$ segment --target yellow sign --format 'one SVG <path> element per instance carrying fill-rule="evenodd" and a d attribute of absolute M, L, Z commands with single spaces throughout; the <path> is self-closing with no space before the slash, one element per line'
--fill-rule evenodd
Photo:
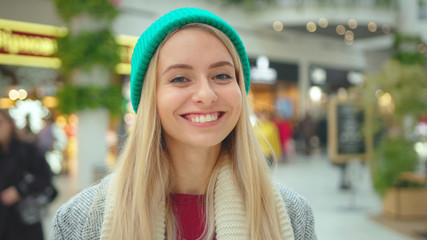
<path fill-rule="evenodd" d="M 5 28 L 0 29 L 0 49 L 10 54 L 26 54 L 35 55 L 50 56 L 54 54 L 57 50 L 57 44 L 56 39 L 51 38 L 47 37 L 26 35 L 22 34 L 17 34 L 13 33 L 11 29 Z"/>
<path fill-rule="evenodd" d="M 67 29 L 63 27 L 57 27 L 48 25 L 22 22 L 10 20 L 0 19 L 0 64 L 13 65 L 19 65 L 41 67 L 56 68 L 60 68 L 60 60 L 53 55 L 57 52 L 57 37 L 63 36 L 67 33 Z"/>
<path fill-rule="evenodd" d="M 23 22 L 3 19 L 0 19 L 0 64 L 53 68 L 58 69 L 61 65 L 61 60 L 55 56 L 57 49 L 57 37 L 61 37 L 66 35 L 68 31 L 65 27 L 59 27 L 48 25 Z M 117 74 L 130 74 L 130 63 L 133 50 L 138 38 L 133 36 L 119 35 L 115 38 L 120 47 L 120 52 L 121 62 L 116 67 Z"/>
<path fill-rule="evenodd" d="M 116 72 L 119 74 L 129 75 L 131 71 L 131 65 L 130 65 L 134 47 L 138 39 L 137 37 L 125 35 L 119 35 L 116 37 L 116 41 L 120 46 L 120 53 L 121 63 L 117 64 L 116 68 Z"/>

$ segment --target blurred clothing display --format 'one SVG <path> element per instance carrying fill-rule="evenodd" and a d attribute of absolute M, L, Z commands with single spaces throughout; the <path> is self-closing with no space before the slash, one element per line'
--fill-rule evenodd
<path fill-rule="evenodd" d="M 289 143 L 289 140 L 291 140 L 293 135 L 293 127 L 290 121 L 282 117 L 278 116 L 273 121 L 277 127 L 279 134 L 280 141 L 282 150 L 282 154 L 285 158 L 292 154 L 293 151 Z"/>
<path fill-rule="evenodd" d="M 270 120 L 268 118 L 265 113 L 259 113 L 258 125 L 254 128 L 256 136 L 264 153 L 264 154 L 270 165 L 272 165 L 275 158 L 279 161 L 281 160 L 282 150 L 279 136 L 279 132 L 277 126 Z"/>

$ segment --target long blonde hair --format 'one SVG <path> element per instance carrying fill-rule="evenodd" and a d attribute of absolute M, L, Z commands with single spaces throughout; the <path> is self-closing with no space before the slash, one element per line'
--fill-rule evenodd
<path fill-rule="evenodd" d="M 159 51 L 161 44 L 153 56 L 146 74 L 136 120 L 125 147 L 119 158 L 115 171 L 116 173 L 115 184 L 117 191 L 114 197 L 114 206 L 109 210 L 113 213 L 109 239 L 136 239 L 153 240 L 158 216 L 159 203 L 165 202 L 166 212 L 166 234 L 168 240 L 175 240 L 179 230 L 169 200 L 169 195 L 171 191 L 171 167 L 166 157 L 166 144 L 162 136 L 161 124 L 157 110 L 156 99 L 156 68 Z M 244 79 L 241 63 L 235 47 L 224 33 L 208 25 L 195 23 L 186 25 L 170 33 L 163 43 L 169 39 L 179 29 L 194 27 L 206 30 L 222 41 L 231 54 L 236 70 L 236 75 L 242 95 L 242 113 L 234 129 L 224 141 L 220 157 L 214 169 L 207 188 L 205 209 L 206 223 L 201 239 L 212 239 L 215 232 L 214 205 L 213 200 L 215 184 L 220 168 L 223 164 L 231 164 L 235 179 L 245 204 L 250 239 L 267 239 L 276 240 L 283 239 L 278 211 L 274 201 L 272 185 L 268 166 L 256 138 L 249 119 L 251 111 L 246 94 Z"/>

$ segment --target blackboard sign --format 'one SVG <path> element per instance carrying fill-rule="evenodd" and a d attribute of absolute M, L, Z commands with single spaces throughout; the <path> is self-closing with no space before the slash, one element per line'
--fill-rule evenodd
<path fill-rule="evenodd" d="M 337 125 L 338 129 L 337 134 L 337 142 L 338 154 L 361 154 L 365 153 L 365 142 L 362 133 L 362 126 L 364 118 L 363 112 L 359 111 L 359 109 L 353 104 L 337 104 Z"/>
<path fill-rule="evenodd" d="M 355 159 L 359 159 L 363 161 L 367 160 L 367 152 L 372 150 L 366 143 L 367 141 L 365 137 L 362 133 L 362 125 L 364 124 L 365 112 L 358 108 L 355 101 L 339 101 L 335 96 L 331 97 L 328 106 L 327 123 L 328 129 L 327 127 L 328 136 L 327 134 L 328 144 L 328 156 L 333 163 L 342 164 Z"/>

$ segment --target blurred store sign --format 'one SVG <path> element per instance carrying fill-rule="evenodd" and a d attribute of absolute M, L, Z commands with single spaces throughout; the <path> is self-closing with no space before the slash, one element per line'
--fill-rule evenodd
<path fill-rule="evenodd" d="M 269 61 L 267 57 L 265 56 L 259 56 L 256 61 L 256 67 L 251 68 L 251 82 L 253 83 L 268 84 L 272 84 L 276 83 L 277 79 L 277 71 L 274 69 L 269 67 Z"/>
<path fill-rule="evenodd" d="M 57 37 L 64 36 L 67 32 L 66 28 L 40 24 L 21 22 L 3 19 L 0 19 L 0 64 L 13 65 L 20 65 L 53 68 L 60 68 L 60 60 L 55 55 L 57 48 Z"/>
<path fill-rule="evenodd" d="M 56 56 L 57 50 L 57 38 L 67 35 L 67 28 L 48 25 L 17 21 L 4 19 L 0 19 L 0 64 L 9 65 L 26 66 L 52 68 L 56 69 L 61 66 L 61 60 Z M 117 74 L 130 74 L 130 65 L 132 53 L 138 38 L 133 36 L 121 35 L 117 35 L 116 40 L 120 47 L 120 52 L 121 62 L 116 67 Z"/>
<path fill-rule="evenodd" d="M 359 109 L 356 102 L 349 101 L 341 101 L 336 97 L 331 97 L 329 102 L 328 111 L 328 154 L 331 161 L 338 164 L 346 163 L 355 159 L 366 160 L 367 144 L 368 144 L 365 138 L 362 134 L 362 126 L 365 118 L 364 111 Z"/>
<path fill-rule="evenodd" d="M 14 101 L 9 98 L 0 98 L 0 109 L 7 109 L 13 106 L 14 105 Z"/>
<path fill-rule="evenodd" d="M 45 107 L 50 108 L 55 108 L 58 104 L 58 99 L 56 97 L 50 96 L 46 96 L 42 98 L 42 102 Z"/>
<path fill-rule="evenodd" d="M 129 75 L 130 73 L 131 67 L 130 65 L 134 47 L 138 39 L 138 37 L 126 35 L 118 35 L 116 38 L 116 42 L 119 44 L 120 48 L 120 53 L 121 63 L 117 64 L 116 68 L 116 72 L 119 74 Z"/>

